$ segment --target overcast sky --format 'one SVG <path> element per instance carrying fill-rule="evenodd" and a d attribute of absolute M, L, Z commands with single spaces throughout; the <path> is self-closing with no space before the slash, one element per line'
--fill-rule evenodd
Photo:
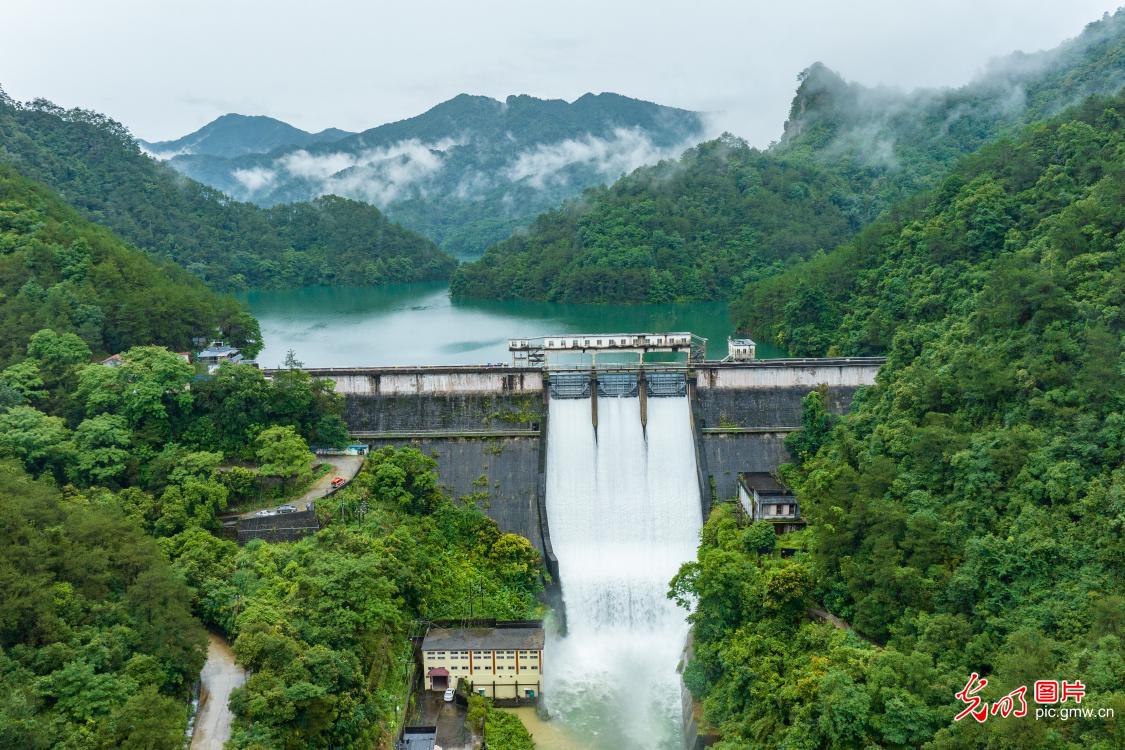
<path fill-rule="evenodd" d="M 154 140 L 178 137 L 225 113 L 268 114 L 311 131 L 330 126 L 359 130 L 414 115 L 463 91 L 501 98 L 515 92 L 571 100 L 586 92 L 612 91 L 669 105 L 716 113 L 719 124 L 761 146 L 778 137 L 800 70 L 818 59 L 854 81 L 907 88 L 958 85 L 967 81 L 991 59 L 1017 49 L 1032 51 L 1052 47 L 1121 2 L 1100 0 L 744 0 L 673 2 L 656 0 L 412 0 L 408 2 L 253 0 L 4 0 L 0 5 L 0 85 L 17 100 L 43 96 L 63 105 L 99 110 L 125 123 L 139 137 Z"/>

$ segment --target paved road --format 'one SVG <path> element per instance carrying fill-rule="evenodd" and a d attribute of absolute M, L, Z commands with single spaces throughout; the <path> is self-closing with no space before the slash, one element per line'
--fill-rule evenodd
<path fill-rule="evenodd" d="M 470 750 L 473 746 L 473 738 L 465 725 L 466 709 L 454 702 L 445 703 L 442 692 L 421 690 L 416 696 L 416 703 L 414 719 L 411 723 L 415 725 L 435 726 L 437 730 L 436 744 L 444 750 Z"/>
<path fill-rule="evenodd" d="M 190 750 L 221 750 L 230 737 L 232 716 L 228 703 L 231 692 L 246 681 L 246 671 L 236 663 L 233 652 L 225 640 L 214 634 L 209 634 L 209 643 L 207 659 L 200 675 L 201 683 L 200 703 Z"/>
<path fill-rule="evenodd" d="M 306 510 L 309 503 L 325 496 L 332 490 L 331 483 L 332 479 L 337 476 L 345 477 L 350 482 L 362 467 L 364 456 L 321 456 L 317 462 L 331 464 L 334 469 L 318 479 L 309 489 L 306 493 L 296 500 L 290 501 L 286 504 L 294 505 L 298 511 Z M 257 510 L 241 514 L 240 518 L 250 518 L 260 511 Z"/>

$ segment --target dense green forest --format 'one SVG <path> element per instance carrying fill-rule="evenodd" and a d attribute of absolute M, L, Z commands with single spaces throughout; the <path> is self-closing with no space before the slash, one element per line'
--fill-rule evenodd
<path fill-rule="evenodd" d="M 398 725 L 412 657 L 409 635 L 423 633 L 426 620 L 469 616 L 525 619 L 539 611 L 535 595 L 541 587 L 539 556 L 526 538 L 504 533 L 473 504 L 456 505 L 438 488 L 435 460 L 410 448 L 377 451 L 346 490 L 318 503 L 318 514 L 333 522 L 317 534 L 294 544 L 249 543 L 244 548 L 194 529 L 162 542 L 197 593 L 196 608 L 205 621 L 232 637 L 239 661 L 254 673 L 230 700 L 237 717 L 231 746 L 238 748 L 277 747 L 368 748 L 390 739 Z"/>
<path fill-rule="evenodd" d="M 990 703 L 1039 679 L 1081 680 L 1087 689 L 1081 708 L 1125 710 L 1125 613 L 1122 520 L 1125 515 L 1125 371 L 1122 367 L 1125 289 L 1125 97 L 1090 100 L 1073 111 L 988 146 L 959 165 L 931 194 L 896 209 L 849 246 L 797 268 L 746 305 L 747 315 L 765 309 L 780 338 L 800 353 L 887 351 L 877 384 L 859 395 L 851 413 L 838 422 L 827 416 L 818 393 L 806 398 L 806 430 L 786 442 L 798 464 L 782 469 L 811 525 L 785 543 L 808 551 L 778 558 L 771 526 L 746 523 L 729 503 L 718 508 L 706 525 L 697 561 L 683 567 L 669 594 L 693 609 L 695 656 L 684 678 L 702 704 L 705 720 L 724 737 L 718 747 L 1116 748 L 1122 746 L 1121 722 L 1103 718 L 1060 720 L 991 716 L 984 722 L 952 720 L 967 705 L 954 697 L 975 671 L 989 679 L 981 698 Z M 822 607 L 850 624 L 850 629 L 809 621 L 809 607 Z"/>
<path fill-rule="evenodd" d="M 329 284 L 376 284 L 446 278 L 456 263 L 428 240 L 387 220 L 378 209 L 366 204 L 330 196 L 307 203 L 280 205 L 268 210 L 237 201 L 189 179 L 142 153 L 125 127 L 102 115 L 78 109 L 66 110 L 42 99 L 20 105 L 0 92 L 0 162 L 14 165 L 21 173 L 49 185 L 90 220 L 110 228 L 126 240 L 160 258 L 172 260 L 218 290 Z"/>
<path fill-rule="evenodd" d="M 821 251 L 830 251 L 899 200 L 936 184 L 952 162 L 1011 128 L 1042 118 L 1095 93 L 1115 93 L 1125 82 L 1125 10 L 1092 24 L 1077 38 L 1049 52 L 1005 57 L 972 83 L 954 90 L 904 93 L 849 84 L 819 63 L 803 72 L 781 141 L 763 152 L 729 136 L 698 146 L 679 160 L 637 170 L 607 188 L 588 190 L 582 197 L 538 218 L 529 229 L 489 248 L 479 262 L 462 265 L 451 280 L 455 297 L 526 298 L 589 302 L 634 302 L 732 298 L 740 289 Z"/>
<path fill-rule="evenodd" d="M 199 281 L 167 261 L 157 261 L 122 242 L 109 231 L 92 225 L 45 187 L 14 173 L 11 167 L 0 165 L 0 325 L 6 333 L 0 345 L 0 367 L 23 357 L 31 335 L 44 328 L 77 335 L 88 349 L 85 356 L 113 354 L 140 344 L 163 345 L 178 351 L 191 350 L 193 338 L 223 337 L 253 356 L 261 347 L 258 323 L 234 299 L 212 292 Z"/>
<path fill-rule="evenodd" d="M 153 539 L 143 534 L 121 509 L 32 478 L 10 459 L 0 462 L 0 688 L 0 747 L 33 750 L 52 748 L 176 748 L 182 745 L 191 687 L 203 663 L 206 645 L 203 628 L 190 612 L 190 592 Z"/>
<path fill-rule="evenodd" d="M 378 451 L 347 489 L 316 504 L 326 529 L 297 543 L 238 545 L 215 536 L 228 503 L 254 497 L 259 478 L 300 478 L 314 461 L 307 444 L 330 444 L 346 438 L 340 397 L 299 369 L 277 372 L 269 381 L 252 366 L 224 364 L 213 377 L 200 379 L 178 355 L 160 347 L 133 347 L 116 368 L 90 363 L 90 351 L 76 334 L 42 330 L 30 338 L 26 358 L 0 372 L 0 686 L 11 699 L 0 703 L 0 744 L 6 747 L 180 747 L 187 715 L 188 693 L 203 660 L 202 622 L 232 638 L 238 659 L 254 673 L 232 699 L 235 747 L 368 747 L 391 738 L 401 719 L 411 655 L 409 639 L 429 620 L 470 616 L 522 619 L 537 615 L 542 576 L 539 555 L 526 538 L 502 532 L 472 501 L 454 504 L 438 486 L 434 460 L 412 449 Z"/>
<path fill-rule="evenodd" d="M 192 367 L 174 353 L 159 347 L 136 347 L 125 353 L 123 365 L 113 368 L 90 363 L 90 350 L 78 335 L 44 329 L 30 338 L 26 358 L 0 371 L 0 691 L 0 745 L 5 747 L 170 748 L 182 744 L 191 687 L 203 662 L 205 637 L 192 612 L 193 591 L 153 538 L 208 533 L 219 528 L 216 516 L 239 490 L 219 468 L 225 461 L 253 457 L 267 423 L 290 433 L 302 444 L 339 420 L 337 399 L 299 370 L 270 383 L 252 366 L 224 367 L 217 379 L 199 382 Z M 240 435 L 226 417 L 241 406 L 262 421 Z M 223 432 L 229 437 L 229 452 L 219 449 Z"/>
<path fill-rule="evenodd" d="M 468 615 L 523 618 L 536 614 L 542 566 L 528 539 L 503 533 L 472 502 L 456 505 L 438 488 L 434 460 L 409 449 L 380 451 L 347 490 L 317 505 L 329 527 L 301 543 L 239 546 L 215 536 L 227 505 L 254 500 L 266 485 L 298 485 L 314 463 L 309 444 L 332 446 L 347 440 L 340 396 L 298 368 L 265 375 L 252 366 L 227 364 L 204 378 L 174 350 L 190 348 L 193 337 L 222 334 L 252 353 L 260 346 L 257 324 L 239 305 L 168 262 L 151 258 L 86 220 L 46 188 L 0 165 L 0 311 L 8 333 L 0 358 L 0 685 L 0 747 L 171 748 L 182 746 L 191 690 L 205 655 L 202 622 L 234 639 L 236 654 L 254 675 L 232 700 L 238 719 L 234 740 L 237 747 L 365 747 L 387 740 L 398 725 L 410 658 L 409 639 L 422 621 Z M 314 204 L 278 206 L 298 243 L 316 243 L 326 222 L 341 221 L 331 232 L 359 241 L 365 225 L 345 220 L 360 204 L 328 197 Z M 121 351 L 123 360 L 113 368 L 96 363 L 105 353 Z"/>
<path fill-rule="evenodd" d="M 752 148 L 731 136 L 690 148 L 680 160 L 638 170 L 612 186 L 588 191 L 581 199 L 539 217 L 526 233 L 518 233 L 490 248 L 479 261 L 462 265 L 455 273 L 450 287 L 455 297 L 548 299 L 573 302 L 668 302 L 685 299 L 721 299 L 769 268 L 781 269 L 790 258 L 801 257 L 843 241 L 858 229 L 858 220 L 845 209 L 849 199 L 856 200 L 851 187 L 840 178 L 810 162 L 785 161 Z"/>

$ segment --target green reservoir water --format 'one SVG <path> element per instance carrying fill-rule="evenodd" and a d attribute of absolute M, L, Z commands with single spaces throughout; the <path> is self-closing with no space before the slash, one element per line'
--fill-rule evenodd
<path fill-rule="evenodd" d="M 689 331 L 708 338 L 708 357 L 718 359 L 726 355 L 726 340 L 733 330 L 724 302 L 653 305 L 590 305 L 528 301 L 451 301 L 444 282 L 355 288 L 321 287 L 250 292 L 243 296 L 260 322 L 266 345 L 258 358 L 264 367 L 280 366 L 290 348 L 307 367 L 509 363 L 508 338 L 567 333 L 655 332 Z M 781 350 L 758 343 L 759 358 L 784 356 Z"/>

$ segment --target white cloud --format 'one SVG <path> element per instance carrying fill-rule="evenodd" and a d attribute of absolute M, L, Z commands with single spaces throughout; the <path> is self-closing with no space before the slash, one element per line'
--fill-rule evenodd
<path fill-rule="evenodd" d="M 276 166 L 294 176 L 304 178 L 316 180 L 323 180 L 355 164 L 355 157 L 345 152 L 339 152 L 320 155 L 313 155 L 303 149 L 284 155 L 274 162 Z"/>
<path fill-rule="evenodd" d="M 247 169 L 237 169 L 232 172 L 232 177 L 236 180 L 251 194 L 271 185 L 276 179 L 277 173 L 273 170 L 262 167 L 256 167 Z"/>
<path fill-rule="evenodd" d="M 339 151 L 322 154 L 313 154 L 303 149 L 291 152 L 275 160 L 273 165 L 277 171 L 318 183 L 315 190 L 319 195 L 332 194 L 359 199 L 383 206 L 443 167 L 444 153 L 461 142 L 450 137 L 433 143 L 425 143 L 417 139 L 410 139 L 356 153 Z"/>
<path fill-rule="evenodd" d="M 177 156 L 191 154 L 192 150 L 187 147 L 178 150 L 160 151 L 155 151 L 148 148 L 142 143 L 138 142 L 138 146 L 143 153 L 154 159 L 162 161 L 171 159 Z"/>
<path fill-rule="evenodd" d="M 505 173 L 508 178 L 516 182 L 525 180 L 534 188 L 542 188 L 553 182 L 562 183 L 568 179 L 563 170 L 573 165 L 590 165 L 608 179 L 614 179 L 641 166 L 677 156 L 687 144 L 669 148 L 657 147 L 641 128 L 617 128 L 609 139 L 588 135 L 578 139 L 569 139 L 550 144 L 545 144 L 518 154 Z"/>

